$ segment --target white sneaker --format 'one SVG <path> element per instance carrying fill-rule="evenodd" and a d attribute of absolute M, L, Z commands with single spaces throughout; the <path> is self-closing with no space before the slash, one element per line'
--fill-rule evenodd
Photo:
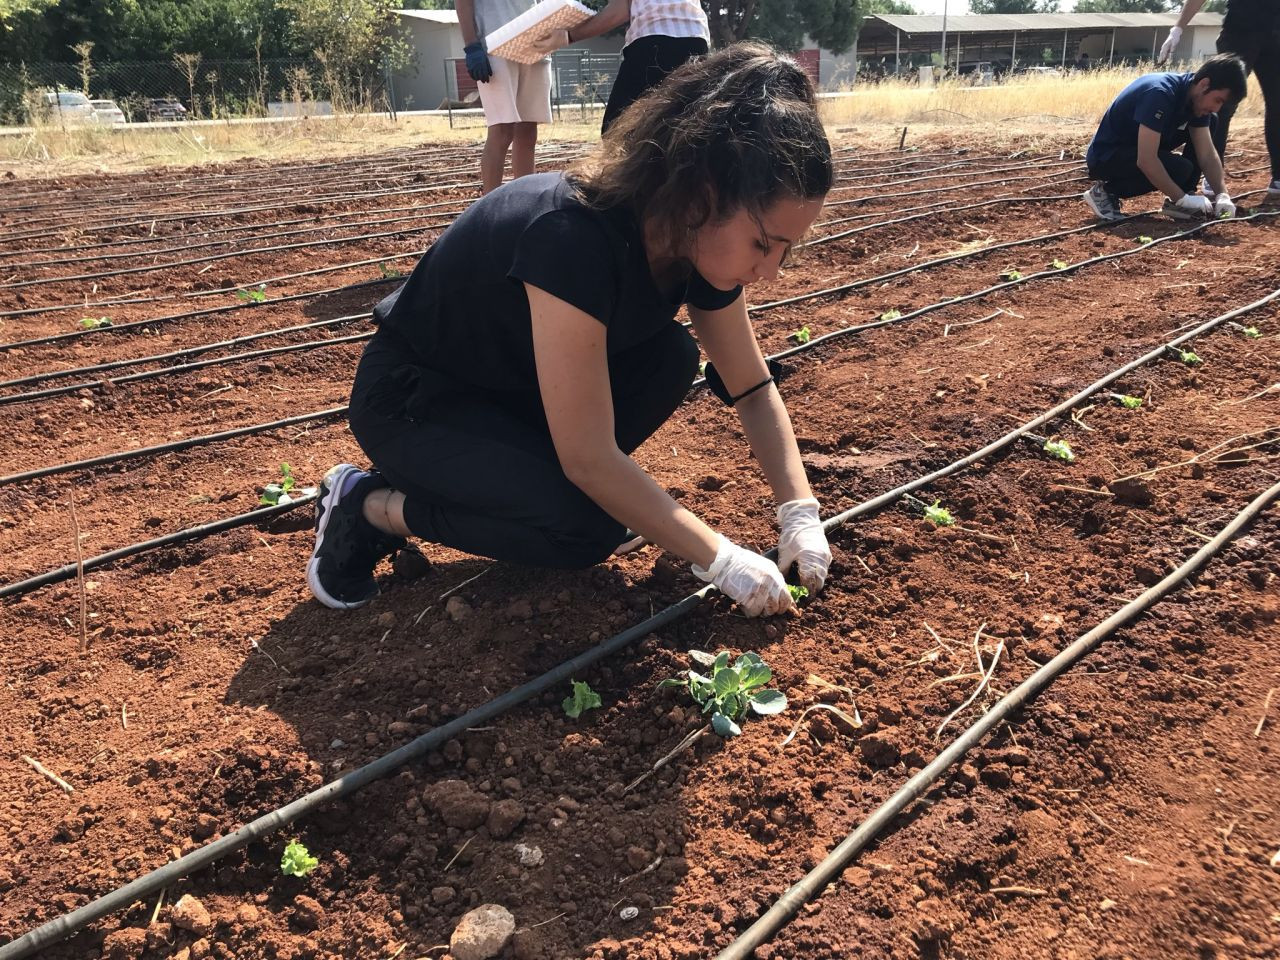
<path fill-rule="evenodd" d="M 1091 187 L 1083 195 L 1084 200 L 1094 214 L 1100 219 L 1106 221 L 1115 221 L 1125 218 L 1120 209 L 1119 200 L 1105 189 L 1105 184 L 1101 181 L 1095 181 Z"/>

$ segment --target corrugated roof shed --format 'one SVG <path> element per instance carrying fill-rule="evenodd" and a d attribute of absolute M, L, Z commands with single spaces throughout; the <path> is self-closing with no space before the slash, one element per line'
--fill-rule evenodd
<path fill-rule="evenodd" d="M 972 14 L 947 16 L 946 31 L 960 33 L 1003 33 L 1028 31 L 1099 30 L 1172 27 L 1177 21 L 1177 13 L 1048 13 L 1017 15 L 996 14 L 976 15 Z M 903 34 L 914 35 L 943 32 L 943 17 L 939 15 L 875 15 L 866 17 L 864 29 L 876 20 L 891 29 L 901 30 Z M 1191 22 L 1192 26 L 1221 26 L 1222 14 L 1200 13 Z"/>

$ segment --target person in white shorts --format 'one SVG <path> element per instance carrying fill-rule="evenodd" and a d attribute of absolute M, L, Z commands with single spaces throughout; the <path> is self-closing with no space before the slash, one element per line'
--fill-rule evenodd
<path fill-rule="evenodd" d="M 538 124 L 551 122 L 550 89 L 551 82 L 550 61 L 526 65 L 487 54 L 483 40 L 485 36 L 530 8 L 534 0 L 456 0 L 456 9 L 463 37 L 467 72 L 477 83 L 487 126 L 487 137 L 481 160 L 482 193 L 487 193 L 501 185 L 507 154 L 510 149 L 513 179 L 533 173 Z"/>
<path fill-rule="evenodd" d="M 707 19 L 700 3 L 695 0 L 609 0 L 608 4 L 596 15 L 569 30 L 560 29 L 547 34 L 533 45 L 539 53 L 549 54 L 564 46 L 601 35 L 624 24 L 628 24 L 620 69 L 613 84 L 602 122 L 603 135 L 625 109 L 659 83 L 669 74 L 692 59 L 707 55 L 710 38 Z"/>

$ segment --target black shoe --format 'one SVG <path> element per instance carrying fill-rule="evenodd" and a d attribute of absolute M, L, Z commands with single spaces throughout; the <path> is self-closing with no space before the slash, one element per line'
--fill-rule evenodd
<path fill-rule="evenodd" d="M 316 509 L 316 542 L 307 570 L 307 582 L 313 594 L 324 605 L 334 609 L 354 609 L 369 603 L 379 592 L 372 572 L 380 560 L 407 545 L 403 538 L 387 535 L 376 529 L 363 517 L 362 506 L 365 495 L 387 485 L 380 477 L 347 464 L 339 464 L 328 472 L 321 484 Z"/>

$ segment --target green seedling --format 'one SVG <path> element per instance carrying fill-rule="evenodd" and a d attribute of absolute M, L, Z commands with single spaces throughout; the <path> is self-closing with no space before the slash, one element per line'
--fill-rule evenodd
<path fill-rule="evenodd" d="M 1068 267 L 1068 263 L 1062 259 L 1056 258 L 1052 262 L 1052 267 L 1057 270 L 1063 270 Z"/>
<path fill-rule="evenodd" d="M 795 585 L 788 585 L 787 589 L 791 596 L 793 602 L 798 603 L 801 599 L 809 596 L 809 592 L 806 587 Z"/>
<path fill-rule="evenodd" d="M 304 876 L 317 867 L 319 862 L 317 858 L 310 855 L 306 846 L 294 839 L 285 848 L 281 861 L 281 872 L 288 876 Z"/>
<path fill-rule="evenodd" d="M 242 289 L 237 291 L 237 298 L 243 302 L 260 303 L 264 302 L 267 298 L 266 291 L 266 284 L 264 283 L 253 289 Z"/>
<path fill-rule="evenodd" d="M 1181 362 L 1189 366 L 1200 365 L 1203 361 L 1194 351 L 1185 351 L 1177 349 L 1177 353 Z"/>
<path fill-rule="evenodd" d="M 399 269 L 392 267 L 384 263 L 379 265 L 382 278 L 387 279 L 393 279 L 402 277 L 403 273 Z"/>
<path fill-rule="evenodd" d="M 796 340 L 800 344 L 806 344 L 810 342 L 812 335 L 807 325 L 796 331 L 790 334 L 788 338 Z"/>
<path fill-rule="evenodd" d="M 1000 277 L 1008 281 L 1015 281 L 1023 279 L 1023 274 L 1015 268 L 1010 268 L 1000 272 Z"/>
<path fill-rule="evenodd" d="M 896 321 L 902 317 L 902 313 L 896 309 L 890 309 L 880 315 L 880 319 L 887 322 Z"/>
<path fill-rule="evenodd" d="M 603 705 L 600 696 L 590 687 L 589 683 L 571 680 L 572 688 L 572 695 L 562 700 L 562 706 L 566 715 L 575 720 L 585 711 L 589 709 L 599 708 Z"/>
<path fill-rule="evenodd" d="M 79 326 L 84 329 L 90 330 L 99 329 L 112 326 L 113 322 L 110 317 L 103 316 L 101 317 L 83 317 L 79 322 Z"/>
<path fill-rule="evenodd" d="M 1241 328 L 1241 332 L 1245 337 L 1254 339 L 1262 337 L 1260 331 L 1254 326 Z"/>
<path fill-rule="evenodd" d="M 701 361 L 698 366 L 699 374 L 705 377 L 707 365 L 707 361 Z"/>
<path fill-rule="evenodd" d="M 731 666 L 729 651 L 724 650 L 713 656 L 703 651 L 691 650 L 690 655 L 696 664 L 708 669 L 708 676 L 690 668 L 684 676 L 663 680 L 658 687 L 687 687 L 691 696 L 701 707 L 704 714 L 710 713 L 711 729 L 724 738 L 740 735 L 741 729 L 738 722 L 750 711 L 760 715 L 780 714 L 787 706 L 787 698 L 780 690 L 763 688 L 773 676 L 771 670 L 757 654 L 750 652 L 742 654 Z"/>
<path fill-rule="evenodd" d="M 924 518 L 937 526 L 950 526 L 955 524 L 955 519 L 947 509 L 939 506 L 941 500 L 935 500 L 933 504 L 924 508 Z"/>
<path fill-rule="evenodd" d="M 1064 441 L 1047 440 L 1044 444 L 1042 450 L 1051 456 L 1068 463 L 1074 462 L 1075 455 L 1068 443 Z"/>
<path fill-rule="evenodd" d="M 1233 217 L 1235 215 L 1229 210 L 1225 209 L 1217 215 L 1217 219 L 1228 219 Z"/>
<path fill-rule="evenodd" d="M 1146 235 L 1141 235 L 1136 238 L 1136 242 L 1143 245 L 1153 243 L 1153 238 Z"/>
<path fill-rule="evenodd" d="M 1115 395 L 1118 402 L 1124 407 L 1128 409 L 1137 409 L 1141 407 L 1143 403 L 1143 398 L 1130 395 Z"/>
<path fill-rule="evenodd" d="M 280 481 L 267 484 L 259 500 L 259 504 L 273 506 L 287 504 L 293 502 L 294 498 L 291 494 L 292 490 L 304 496 L 313 495 L 316 491 L 315 487 L 296 488 L 296 479 L 293 473 L 291 465 L 286 462 L 280 465 L 280 470 L 282 477 Z"/>

